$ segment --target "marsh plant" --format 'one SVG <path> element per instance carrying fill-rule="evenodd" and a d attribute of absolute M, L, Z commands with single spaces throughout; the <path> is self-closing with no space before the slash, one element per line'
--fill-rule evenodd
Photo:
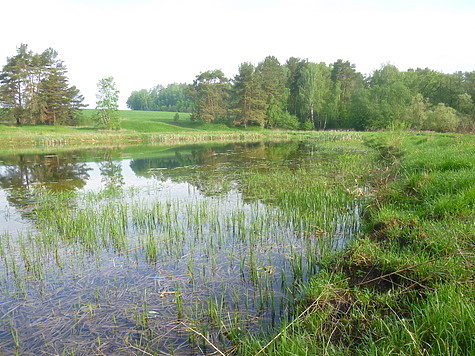
<path fill-rule="evenodd" d="M 145 354 L 190 352 L 201 353 L 231 350 L 243 334 L 271 328 L 294 311 L 294 300 L 312 275 L 318 272 L 318 263 L 331 252 L 344 246 L 349 237 L 360 231 L 360 203 L 365 197 L 365 161 L 361 156 L 363 148 L 359 140 L 343 140 L 292 144 L 292 149 L 279 152 L 279 146 L 257 146 L 267 156 L 237 170 L 224 162 L 210 171 L 209 165 L 188 169 L 190 184 L 183 180 L 185 168 L 169 173 L 181 178 L 177 182 L 167 179 L 140 187 L 115 186 L 96 191 L 53 192 L 40 187 L 32 190 L 32 228 L 28 231 L 3 234 L 0 241 L 0 288 L 7 301 L 0 306 L 5 316 L 0 321 L 0 326 L 12 336 L 0 338 L 1 348 L 21 349 L 23 355 L 34 354 L 42 344 L 50 352 L 73 350 L 79 354 L 98 352 L 108 354 L 124 348 L 131 354 L 141 352 Z M 206 190 L 206 178 L 214 181 L 212 189 Z M 226 181 L 218 190 L 216 184 L 219 179 Z M 91 345 L 91 336 L 97 341 Z"/>
<path fill-rule="evenodd" d="M 371 175 L 372 195 L 365 205 L 363 233 L 348 244 L 346 248 L 329 256 L 321 264 L 322 269 L 304 287 L 303 297 L 297 299 L 297 309 L 293 319 L 284 322 L 279 329 L 270 335 L 244 338 L 240 351 L 240 355 L 393 355 L 475 355 L 475 320 L 473 271 L 475 264 L 474 242 L 475 192 L 474 186 L 475 168 L 475 140 L 473 135 L 394 132 L 385 133 L 367 133 L 364 143 L 375 150 L 374 165 Z"/>

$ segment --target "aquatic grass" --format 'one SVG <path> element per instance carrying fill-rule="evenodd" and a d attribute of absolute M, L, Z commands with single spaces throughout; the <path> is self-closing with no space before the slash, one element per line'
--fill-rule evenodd
<path fill-rule="evenodd" d="M 117 333 L 128 340 L 128 344 L 150 353 L 162 350 L 169 352 L 181 347 L 180 334 L 173 323 L 179 319 L 195 328 L 220 349 L 226 349 L 231 344 L 225 333 L 231 332 L 242 335 L 275 325 L 278 320 L 294 312 L 293 301 L 302 293 L 301 288 L 318 270 L 317 265 L 330 250 L 340 247 L 358 228 L 360 193 L 355 191 L 354 174 L 350 178 L 345 175 L 349 159 L 332 162 L 331 173 L 325 173 L 324 166 L 329 157 L 312 169 L 310 156 L 289 170 L 284 162 L 272 169 L 260 167 L 240 174 L 229 190 L 210 195 L 189 188 L 193 199 L 176 197 L 155 187 L 134 190 L 118 189 L 113 192 L 38 193 L 34 216 L 37 229 L 31 236 L 23 235 L 23 254 L 16 252 L 9 268 L 16 269 L 19 283 L 27 293 L 34 293 L 35 283 L 45 281 L 52 292 L 69 285 L 83 296 L 76 309 L 75 333 L 90 329 L 89 340 L 97 340 L 95 346 L 106 347 L 107 325 L 113 325 Z M 25 263 L 33 266 L 37 261 L 42 263 L 42 274 L 24 268 Z M 57 309 L 68 315 L 68 297 L 58 292 L 64 306 Z M 296 173 L 302 175 L 301 191 L 294 194 Z M 4 243 L 4 255 L 14 252 L 14 248 Z M 46 278 L 50 275 L 58 276 L 56 285 Z M 103 286 L 103 293 L 89 286 Z M 66 321 L 65 330 L 74 321 Z M 223 283 L 232 283 L 233 289 Z M 279 169 L 283 172 L 279 181 Z"/>

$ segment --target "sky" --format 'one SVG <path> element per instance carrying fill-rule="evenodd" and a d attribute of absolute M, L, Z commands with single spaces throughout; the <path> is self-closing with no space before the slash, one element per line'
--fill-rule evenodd
<path fill-rule="evenodd" d="M 127 99 L 133 90 L 150 89 L 158 84 L 166 86 L 171 83 L 192 83 L 197 75 L 207 70 L 220 69 L 230 78 L 236 75 L 242 62 L 260 63 L 267 56 L 275 56 L 283 64 L 290 56 L 329 64 L 341 59 L 353 63 L 359 72 L 367 74 L 390 62 L 401 70 L 412 68 L 428 68 L 446 73 L 475 70 L 475 47 L 472 42 L 475 31 L 475 0 L 40 0 L 0 0 L 2 16 L 0 23 L 0 68 L 5 65 L 8 57 L 14 56 L 21 43 L 26 44 L 35 54 L 51 47 L 67 65 L 69 82 L 80 90 L 90 108 L 95 108 L 97 82 L 102 78 L 112 76 L 120 93 L 120 108 L 125 109 Z"/>

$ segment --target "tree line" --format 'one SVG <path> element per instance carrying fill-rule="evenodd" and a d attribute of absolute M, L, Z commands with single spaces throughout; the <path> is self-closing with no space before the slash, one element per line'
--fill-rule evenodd
<path fill-rule="evenodd" d="M 181 112 L 191 112 L 193 107 L 193 102 L 189 94 L 188 85 L 186 84 L 173 83 L 168 85 L 166 88 L 160 84 L 149 90 L 143 89 L 137 91 L 133 91 L 126 103 L 127 107 L 133 110 L 154 111 Z"/>
<path fill-rule="evenodd" d="M 16 55 L 7 58 L 7 63 L 0 74 L 0 118 L 7 122 L 14 122 L 18 125 L 28 124 L 33 125 L 41 124 L 48 125 L 78 125 L 82 118 L 82 109 L 87 106 L 83 104 L 84 98 L 75 86 L 69 86 L 67 75 L 67 69 L 63 61 L 58 59 L 58 53 L 50 47 L 41 53 L 33 53 L 26 44 L 22 44 L 17 49 Z M 113 77 L 107 77 L 99 80 L 97 84 L 98 92 L 96 96 L 96 112 L 93 118 L 98 127 L 109 129 L 119 129 L 118 104 L 119 94 Z"/>
<path fill-rule="evenodd" d="M 252 125 L 268 128 L 301 129 L 307 130 L 344 129 L 366 130 L 385 129 L 395 127 L 418 130 L 475 132 L 475 72 L 459 72 L 448 74 L 428 69 L 400 71 L 393 65 L 387 64 L 365 76 L 356 70 L 355 65 L 347 61 L 339 60 L 329 65 L 292 57 L 282 64 L 272 55 L 255 65 L 248 62 L 240 64 L 237 75 L 228 79 L 220 69 L 208 70 L 197 75 L 191 84 L 177 83 L 132 92 L 127 101 L 127 106 L 134 110 L 151 110 L 185 112 L 191 112 L 191 120 L 210 122 L 225 122 L 232 125 L 245 127 Z M 58 53 L 50 48 L 39 54 L 29 50 L 27 45 L 21 45 L 14 56 L 7 58 L 7 62 L 0 74 L 0 114 L 2 120 L 22 124 L 77 125 L 80 121 L 84 98 L 76 87 L 69 85 L 66 66 L 58 57 Z M 118 110 L 118 93 L 112 76 L 98 81 L 97 108 L 99 112 L 96 119 L 100 127 L 119 129 Z"/>
<path fill-rule="evenodd" d="M 317 63 L 291 56 L 283 65 L 272 55 L 255 65 L 246 61 L 239 66 L 237 75 L 230 79 L 220 70 L 211 70 L 198 74 L 192 84 L 172 84 L 165 88 L 160 85 L 150 90 L 144 89 L 132 92 L 127 102 L 129 108 L 135 110 L 156 110 L 192 112 L 191 119 L 209 122 L 224 122 L 241 126 L 255 125 L 270 128 L 305 129 L 344 129 L 367 130 L 384 129 L 397 127 L 418 130 L 473 132 L 475 128 L 475 72 L 459 72 L 447 74 L 425 68 L 400 71 L 393 65 L 387 64 L 365 76 L 355 69 L 355 65 L 347 61 L 340 60 L 328 65 L 323 62 Z"/>
<path fill-rule="evenodd" d="M 0 101 L 1 115 L 4 120 L 12 121 L 19 125 L 24 124 L 73 125 L 77 124 L 80 117 L 84 98 L 75 86 L 70 86 L 67 76 L 67 69 L 63 61 L 58 58 L 58 53 L 50 48 L 40 53 L 33 53 L 26 44 L 22 44 L 17 50 L 17 54 L 7 59 L 7 63 L 0 74 Z"/>

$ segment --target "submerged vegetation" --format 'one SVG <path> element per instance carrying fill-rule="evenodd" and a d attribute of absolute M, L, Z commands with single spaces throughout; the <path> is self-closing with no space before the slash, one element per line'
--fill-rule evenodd
<path fill-rule="evenodd" d="M 322 269 L 305 288 L 305 297 L 299 299 L 297 317 L 284 325 L 277 335 L 273 334 L 267 341 L 250 337 L 241 349 L 243 355 L 280 355 L 284 354 L 359 355 L 472 355 L 475 351 L 475 294 L 473 276 L 475 260 L 474 248 L 475 226 L 475 193 L 474 186 L 475 168 L 473 136 L 380 133 L 366 136 L 364 141 L 379 153 L 378 166 L 373 170 L 371 180 L 374 194 L 365 207 L 362 237 L 353 240 L 347 248 L 325 259 L 321 265 Z"/>
<path fill-rule="evenodd" d="M 405 354 L 468 355 L 475 352 L 475 293 L 473 285 L 475 218 L 475 143 L 472 135 L 392 132 L 371 133 L 322 132 L 284 143 L 237 143 L 233 145 L 189 147 L 169 152 L 164 146 L 143 146 L 122 151 L 130 161 L 126 166 L 118 149 L 107 153 L 95 150 L 94 163 L 80 160 L 80 151 L 54 155 L 22 156 L 18 159 L 1 157 L 0 180 L 8 208 L 0 211 L 6 223 L 0 237 L 0 312 L 0 351 L 9 354 L 36 354 L 40 351 L 57 354 L 196 355 L 213 354 L 266 355 L 356 354 L 367 355 Z M 67 173 L 68 184 L 59 184 L 55 169 Z M 86 182 L 95 173 L 101 182 L 91 190 Z M 133 172 L 133 180 L 123 175 L 126 168 Z M 147 182 L 137 186 L 127 184 L 139 180 Z"/>
<path fill-rule="evenodd" d="M 0 247 L 0 287 L 6 302 L 0 306 L 5 317 L 0 320 L 2 351 L 26 355 L 38 352 L 88 354 L 204 354 L 217 349 L 229 353 L 237 350 L 241 338 L 248 333 L 272 329 L 280 319 L 292 316 L 295 297 L 300 295 L 302 286 L 318 269 L 318 262 L 332 250 L 341 248 L 350 235 L 359 229 L 359 199 L 345 187 L 355 184 L 354 167 L 364 167 L 360 134 L 346 135 L 322 135 L 320 140 L 279 144 L 239 144 L 233 149 L 207 150 L 193 154 L 199 164 L 162 170 L 151 161 L 130 163 L 136 175 L 149 176 L 152 181 L 140 187 L 127 187 L 115 161 L 100 163 L 98 168 L 103 174 L 103 187 L 97 190 L 52 191 L 47 184 L 30 184 L 27 199 L 19 200 L 20 190 L 8 195 L 28 223 L 24 229 L 3 231 Z M 300 191 L 294 196 L 295 173 L 305 176 Z M 275 180 L 277 191 L 269 191 L 269 184 Z M 94 171 L 91 167 L 83 167 L 82 172 Z M 148 170 L 142 171 L 142 165 L 152 165 Z M 4 212 L 6 221 L 12 213 Z"/>

